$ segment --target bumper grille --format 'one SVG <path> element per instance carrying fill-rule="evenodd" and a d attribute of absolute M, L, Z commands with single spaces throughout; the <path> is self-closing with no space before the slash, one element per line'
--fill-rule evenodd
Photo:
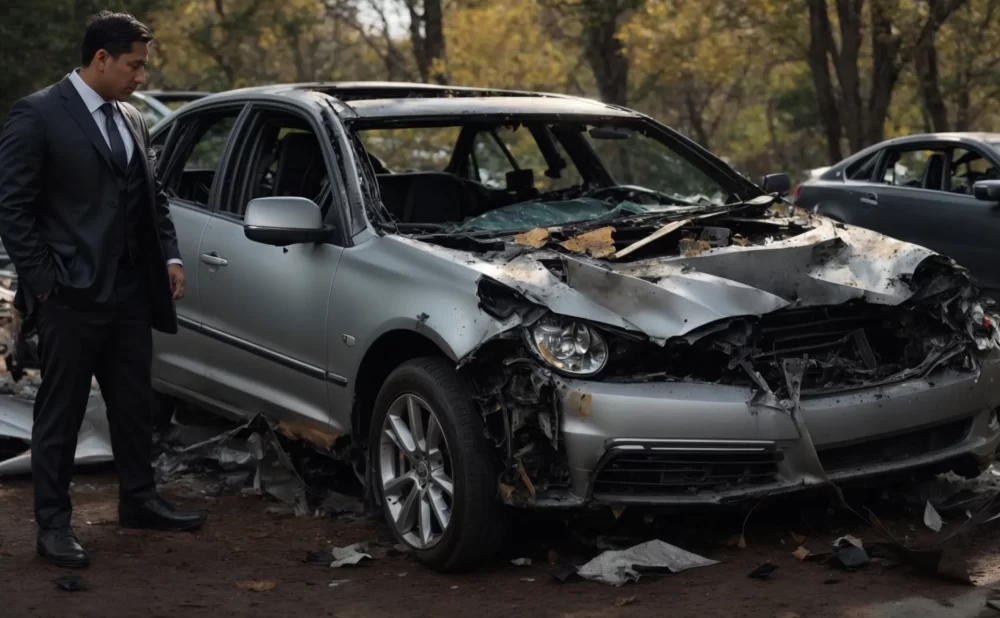
<path fill-rule="evenodd" d="M 934 453 L 959 444 L 968 436 L 973 420 L 969 418 L 912 432 L 846 446 L 817 450 L 821 464 L 828 472 L 873 465 L 891 463 Z"/>
<path fill-rule="evenodd" d="M 764 449 L 731 450 L 715 449 L 715 452 L 693 452 L 683 449 L 659 449 L 655 448 L 612 451 L 606 463 L 600 468 L 594 483 L 594 493 L 602 495 L 637 496 L 674 495 L 709 490 L 720 490 L 771 483 L 776 481 L 778 453 Z"/>

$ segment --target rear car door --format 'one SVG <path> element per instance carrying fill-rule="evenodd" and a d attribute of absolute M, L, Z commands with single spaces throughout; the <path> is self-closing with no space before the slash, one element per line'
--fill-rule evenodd
<path fill-rule="evenodd" d="M 834 168 L 826 172 L 818 179 L 805 182 L 797 190 L 796 204 L 808 210 L 815 208 L 822 214 L 846 223 L 867 227 L 872 224 L 870 217 L 873 200 L 872 195 L 877 187 L 872 185 L 881 150 L 875 150 L 849 163 L 844 169 Z"/>
<path fill-rule="evenodd" d="M 202 293 L 203 319 L 201 329 L 209 340 L 205 348 L 210 395 L 222 405 L 247 415 L 261 412 L 291 427 L 327 428 L 330 423 L 327 383 L 337 377 L 327 375 L 327 314 L 333 280 L 343 249 L 343 242 L 292 245 L 281 248 L 254 242 L 244 236 L 243 215 L 249 200 L 260 197 L 291 196 L 310 198 L 322 206 L 329 223 L 340 226 L 334 192 L 330 190 L 332 154 L 329 143 L 322 143 L 319 119 L 306 109 L 254 104 L 230 164 L 231 180 L 205 230 L 196 259 Z"/>
<path fill-rule="evenodd" d="M 220 175 L 224 158 L 230 147 L 234 129 L 240 119 L 244 106 L 231 104 L 188 113 L 160 128 L 152 137 L 152 147 L 158 154 L 157 174 L 168 197 L 172 217 L 176 230 L 179 249 L 185 268 L 185 297 L 175 303 L 180 329 L 178 335 L 167 335 L 154 331 L 154 352 L 152 375 L 157 389 L 187 398 L 202 392 L 205 387 L 205 362 L 202 339 L 198 332 L 201 321 L 201 291 L 198 268 L 198 246 L 218 197 L 223 181 Z"/>

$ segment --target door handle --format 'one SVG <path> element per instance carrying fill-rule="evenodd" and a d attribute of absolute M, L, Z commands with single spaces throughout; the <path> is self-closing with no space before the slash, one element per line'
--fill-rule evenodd
<path fill-rule="evenodd" d="M 200 258 L 202 262 L 214 266 L 228 266 L 228 260 L 224 258 L 220 257 L 217 251 L 213 251 L 206 254 L 201 254 Z"/>
<path fill-rule="evenodd" d="M 878 206 L 878 197 L 876 193 L 872 192 L 867 192 L 862 195 L 860 201 L 861 203 L 872 206 Z"/>

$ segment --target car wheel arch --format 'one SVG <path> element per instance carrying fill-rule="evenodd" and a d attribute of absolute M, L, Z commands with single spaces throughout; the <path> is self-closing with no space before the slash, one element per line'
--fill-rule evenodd
<path fill-rule="evenodd" d="M 421 357 L 442 357 L 454 360 L 433 334 L 404 329 L 393 329 L 380 334 L 365 353 L 359 366 L 354 382 L 354 402 L 352 412 L 351 427 L 355 442 L 360 445 L 366 442 L 369 428 L 369 423 L 375 401 L 384 382 L 394 370 L 407 361 Z"/>

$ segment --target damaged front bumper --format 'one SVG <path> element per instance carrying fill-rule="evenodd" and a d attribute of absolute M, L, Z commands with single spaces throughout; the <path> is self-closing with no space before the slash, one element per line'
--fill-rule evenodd
<path fill-rule="evenodd" d="M 570 483 L 566 495 L 542 499 L 537 506 L 578 505 L 589 502 L 616 504 L 720 504 L 758 495 L 781 493 L 826 483 L 866 477 L 965 459 L 984 466 L 992 460 L 1000 442 L 1000 430 L 995 411 L 1000 404 L 1000 350 L 981 355 L 975 370 L 942 369 L 923 378 L 853 392 L 801 398 L 798 408 L 802 425 L 797 425 L 790 410 L 753 405 L 754 388 L 702 383 L 613 383 L 556 378 Z"/>

